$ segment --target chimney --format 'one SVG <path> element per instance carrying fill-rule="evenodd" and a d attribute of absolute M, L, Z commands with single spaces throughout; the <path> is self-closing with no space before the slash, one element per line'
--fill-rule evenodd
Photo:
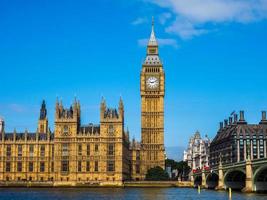
<path fill-rule="evenodd" d="M 236 114 L 234 114 L 234 124 L 236 124 L 238 120 L 238 115 Z"/>
<path fill-rule="evenodd" d="M 220 122 L 220 130 L 224 129 L 223 128 L 223 122 Z"/>
<path fill-rule="evenodd" d="M 244 111 L 240 111 L 240 117 L 238 123 L 239 124 L 247 124 L 247 122 L 245 120 L 244 115 Z"/>
<path fill-rule="evenodd" d="M 228 125 L 228 120 L 226 118 L 224 121 L 224 127 L 226 128 Z"/>
<path fill-rule="evenodd" d="M 233 121 L 233 118 L 231 117 L 229 117 L 229 125 L 232 125 Z"/>
<path fill-rule="evenodd" d="M 240 111 L 240 120 L 238 121 L 245 121 L 244 118 L 244 111 Z"/>
<path fill-rule="evenodd" d="M 266 113 L 266 111 L 262 111 L 262 118 L 260 124 L 267 124 Z"/>

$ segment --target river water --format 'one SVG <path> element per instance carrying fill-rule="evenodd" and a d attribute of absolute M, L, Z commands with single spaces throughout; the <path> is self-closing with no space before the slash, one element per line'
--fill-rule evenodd
<path fill-rule="evenodd" d="M 118 200 L 122 199 L 131 200 L 137 200 L 141 199 L 150 200 L 173 200 L 177 199 L 182 200 L 194 200 L 198 199 L 202 200 L 223 200 L 228 199 L 228 193 L 224 191 L 202 190 L 199 195 L 197 189 L 193 189 L 189 188 L 188 189 L 180 188 L 80 188 L 82 189 L 76 188 L 0 188 L 0 200 L 85 200 L 104 199 L 110 200 L 114 199 Z M 245 194 L 238 192 L 232 192 L 232 200 L 267 200 L 267 194 Z"/>

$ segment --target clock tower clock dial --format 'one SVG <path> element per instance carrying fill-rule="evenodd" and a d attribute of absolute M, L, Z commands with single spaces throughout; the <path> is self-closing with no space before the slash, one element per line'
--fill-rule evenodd
<path fill-rule="evenodd" d="M 143 62 L 140 79 L 141 107 L 141 170 L 141 174 L 142 178 L 144 178 L 148 169 L 158 166 L 165 168 L 165 160 L 164 137 L 164 107 L 165 85 L 165 74 L 163 68 L 163 66 L 158 53 L 158 44 L 154 32 L 154 25 L 152 22 L 152 29 L 150 38 L 147 47 L 147 53 L 145 61 Z"/>
<path fill-rule="evenodd" d="M 158 88 L 159 84 L 159 82 L 158 78 L 154 77 L 155 76 L 150 76 L 149 78 L 148 76 L 146 83 L 148 88 L 153 89 L 154 89 Z"/>

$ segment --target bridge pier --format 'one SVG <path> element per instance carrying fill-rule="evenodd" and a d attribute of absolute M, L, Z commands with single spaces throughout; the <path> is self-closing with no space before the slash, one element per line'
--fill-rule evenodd
<path fill-rule="evenodd" d="M 220 162 L 218 170 L 219 178 L 217 189 L 219 190 L 224 189 L 224 178 L 222 166 L 221 162 Z"/>
<path fill-rule="evenodd" d="M 253 174 L 252 167 L 252 163 L 249 157 L 246 161 L 246 167 L 245 165 L 246 171 L 246 177 L 245 188 L 241 191 L 244 192 L 252 192 L 253 190 L 252 176 Z"/>
<path fill-rule="evenodd" d="M 190 181 L 192 186 L 194 186 L 194 177 L 192 173 L 190 176 Z"/>
<path fill-rule="evenodd" d="M 205 188 L 206 188 L 206 173 L 205 175 L 204 171 L 202 171 L 202 181 L 201 186 Z"/>

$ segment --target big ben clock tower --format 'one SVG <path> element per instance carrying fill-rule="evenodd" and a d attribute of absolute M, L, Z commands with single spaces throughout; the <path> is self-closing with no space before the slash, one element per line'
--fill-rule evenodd
<path fill-rule="evenodd" d="M 165 84 L 165 76 L 162 63 L 159 57 L 158 50 L 158 44 L 155 36 L 154 29 L 154 22 L 152 19 L 152 29 L 149 41 L 147 47 L 147 53 L 146 58 L 142 66 L 140 81 L 141 103 L 141 149 L 142 147 L 141 156 L 141 172 L 143 179 L 148 169 L 158 166 L 165 168 L 165 160 L 164 137 L 164 106 Z"/>

